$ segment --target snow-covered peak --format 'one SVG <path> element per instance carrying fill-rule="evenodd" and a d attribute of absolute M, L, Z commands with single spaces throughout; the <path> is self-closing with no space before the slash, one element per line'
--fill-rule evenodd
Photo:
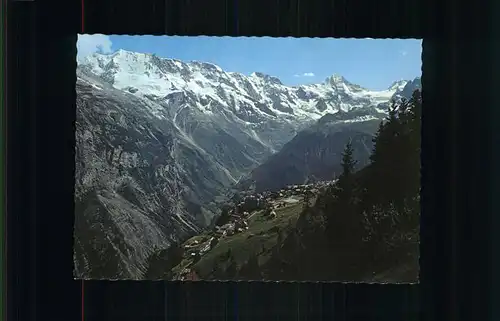
<path fill-rule="evenodd" d="M 111 54 L 92 54 L 79 62 L 80 69 L 90 73 L 116 88 L 127 92 L 141 98 L 158 97 L 154 99 L 164 99 L 166 105 L 174 92 L 188 108 L 196 108 L 204 113 L 211 113 L 214 108 L 234 114 L 246 122 L 259 123 L 268 119 L 297 122 L 316 120 L 328 113 L 333 114 L 341 110 L 347 112 L 360 109 L 372 108 L 391 99 L 400 87 L 406 85 L 405 81 L 399 81 L 385 91 L 372 91 L 347 81 L 343 76 L 335 74 L 327 78 L 326 82 L 295 87 L 285 85 L 276 77 L 259 72 L 254 72 L 249 76 L 239 73 L 226 71 L 212 63 L 196 61 L 184 62 L 179 60 L 159 57 L 153 54 L 136 53 L 124 50 L 119 50 Z M 183 92 L 182 98 L 177 94 Z"/>
<path fill-rule="evenodd" d="M 121 49 L 117 50 L 113 53 L 110 55 L 114 57 L 120 56 L 123 57 L 127 57 L 143 55 L 148 55 L 145 53 L 138 53 L 130 51 L 124 50 L 125 49 Z"/>
<path fill-rule="evenodd" d="M 391 90 L 398 91 L 404 90 L 403 89 L 408 82 L 407 80 L 400 80 L 393 82 L 388 88 L 388 90 L 393 91 Z"/>
<path fill-rule="evenodd" d="M 208 62 L 195 61 L 191 61 L 189 64 L 192 66 L 194 66 L 201 69 L 204 69 L 216 72 L 223 72 L 222 68 L 215 64 Z"/>
<path fill-rule="evenodd" d="M 367 89 L 360 86 L 352 83 L 342 76 L 338 74 L 334 74 L 331 76 L 326 78 L 324 84 L 329 87 L 334 88 L 334 90 L 338 90 L 353 93 L 361 93 L 365 91 L 369 91 Z"/>
<path fill-rule="evenodd" d="M 336 85 L 344 83 L 347 83 L 347 80 L 342 76 L 337 74 L 333 74 L 325 79 L 325 83 L 331 85 Z"/>
<path fill-rule="evenodd" d="M 282 85 L 282 83 L 279 78 L 265 74 L 261 72 L 253 72 L 249 77 L 261 79 L 266 82 L 279 85 Z"/>

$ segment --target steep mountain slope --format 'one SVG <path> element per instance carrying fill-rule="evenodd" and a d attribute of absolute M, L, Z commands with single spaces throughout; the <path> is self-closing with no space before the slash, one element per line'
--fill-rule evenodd
<path fill-rule="evenodd" d="M 379 128 L 371 164 L 356 173 L 352 166 L 352 145 L 346 147 L 343 159 L 344 173 L 334 182 L 290 186 L 279 191 L 244 195 L 226 208 L 221 218 L 213 228 L 185 242 L 174 255 L 166 255 L 161 259 L 150 260 L 155 272 L 151 277 L 186 280 L 201 279 L 232 280 L 297 280 L 359 282 L 410 283 L 419 281 L 420 164 L 420 131 L 421 99 L 420 92 L 416 91 L 410 101 L 396 106 L 391 115 Z M 165 262 L 176 261 L 167 269 Z"/>
<path fill-rule="evenodd" d="M 422 78 L 418 77 L 414 79 L 409 81 L 405 81 L 405 85 L 403 87 L 399 87 L 394 94 L 392 99 L 399 99 L 404 98 L 409 99 L 412 95 L 413 92 L 418 89 L 420 90 L 422 89 L 421 80 L 421 79 Z"/>
<path fill-rule="evenodd" d="M 355 156 L 358 161 L 358 167 L 366 166 L 373 146 L 372 139 L 380 120 L 368 120 L 364 122 L 348 123 L 321 123 L 299 133 L 277 153 L 273 155 L 263 164 L 252 171 L 251 176 L 248 180 L 240 182 L 239 186 L 250 188 L 258 192 L 269 190 L 274 191 L 288 185 L 301 184 L 317 181 L 331 180 L 341 172 L 341 155 L 345 145 L 348 141 L 352 142 L 355 152 Z"/>
<path fill-rule="evenodd" d="M 354 156 L 357 161 L 358 168 L 368 164 L 373 145 L 372 139 L 380 123 L 386 115 L 382 108 L 389 108 L 390 102 L 382 102 L 376 107 L 367 107 L 346 112 L 340 110 L 334 114 L 326 114 L 313 125 L 301 131 L 277 153 L 273 155 L 262 164 L 251 172 L 249 176 L 239 182 L 238 189 L 250 189 L 259 192 L 279 189 L 287 185 L 301 184 L 313 181 L 332 180 L 335 175 L 340 173 L 340 167 L 341 155 L 345 145 L 349 141 L 353 142 Z M 390 99 L 399 100 L 403 98 L 409 99 L 415 89 L 421 88 L 420 78 L 410 81 L 397 81 L 389 88 L 396 91 Z"/>
<path fill-rule="evenodd" d="M 76 87 L 77 98 L 75 202 L 75 276 L 86 278 L 121 278 L 140 279 L 145 272 L 146 259 L 153 249 L 168 247 L 172 241 L 186 239 L 207 225 L 218 211 L 217 202 L 224 199 L 226 190 L 279 150 L 298 133 L 326 115 L 335 114 L 346 124 L 380 118 L 386 112 L 378 107 L 398 91 L 398 85 L 381 92 L 368 91 L 338 76 L 329 77 L 324 83 L 297 87 L 284 86 L 277 78 L 259 73 L 250 76 L 224 71 L 213 64 L 197 62 L 184 62 L 120 50 L 110 55 L 93 54 L 79 62 Z"/>
<path fill-rule="evenodd" d="M 136 109 L 142 104 L 138 100 L 95 80 L 80 74 L 76 87 L 78 94 L 77 103 L 75 197 L 75 276 L 87 278 L 132 278 L 140 276 L 144 268 L 144 260 L 154 246 L 168 246 L 170 240 L 185 237 L 196 232 L 204 219 L 199 200 L 215 198 L 221 187 L 230 183 L 226 176 L 221 175 L 216 164 L 194 147 L 189 140 L 184 139 L 170 121 L 159 121 L 144 109 Z M 198 179 L 193 183 L 193 172 L 198 174 Z"/>

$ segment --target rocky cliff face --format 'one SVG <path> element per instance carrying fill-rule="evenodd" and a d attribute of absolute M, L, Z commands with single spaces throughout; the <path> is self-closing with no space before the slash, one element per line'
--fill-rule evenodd
<path fill-rule="evenodd" d="M 170 240 L 188 235 L 198 229 L 196 222 L 204 219 L 197 198 L 185 192 L 190 183 L 191 175 L 185 175 L 192 169 L 178 159 L 187 158 L 191 160 L 190 166 L 198 166 L 201 175 L 215 170 L 205 158 L 185 141 L 179 138 L 176 128 L 168 121 L 160 122 L 143 109 L 141 102 L 127 94 L 113 89 L 105 84 L 81 75 L 76 85 L 78 95 L 77 101 L 75 199 L 75 276 L 86 278 L 127 278 L 140 276 L 144 268 L 144 261 L 154 246 L 168 246 Z M 216 190 L 213 184 L 226 185 L 225 177 L 215 177 L 211 180 L 205 180 L 211 186 L 203 185 L 204 180 L 198 181 L 199 198 L 212 197 Z M 192 208 L 188 215 L 187 208 Z"/>
<path fill-rule="evenodd" d="M 75 201 L 75 276 L 79 278 L 108 279 L 140 279 L 145 271 L 146 259 L 153 250 L 168 247 L 172 241 L 181 240 L 200 231 L 218 211 L 217 202 L 224 199 L 226 191 L 289 142 L 297 133 L 315 123 L 325 115 L 336 114 L 341 123 L 348 124 L 378 119 L 386 113 L 376 106 L 387 101 L 398 89 L 392 88 L 382 92 L 372 92 L 350 83 L 338 76 L 333 76 L 321 84 L 296 87 L 285 86 L 276 78 L 258 72 L 249 76 L 226 72 L 212 64 L 197 62 L 187 63 L 175 60 L 159 58 L 151 55 L 119 51 L 110 55 L 93 54 L 79 63 L 76 88 L 77 94 Z M 310 153 L 320 153 L 321 145 L 311 148 Z M 304 158 L 299 148 L 295 153 L 297 159 Z M 366 142 L 365 137 L 360 137 L 360 142 Z"/>

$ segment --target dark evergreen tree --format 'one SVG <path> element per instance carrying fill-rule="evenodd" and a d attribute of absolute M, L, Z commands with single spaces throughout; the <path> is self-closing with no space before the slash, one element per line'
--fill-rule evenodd
<path fill-rule="evenodd" d="M 379 124 L 378 130 L 372 140 L 373 144 L 372 152 L 370 156 L 370 159 L 372 163 L 377 161 L 376 160 L 379 158 L 379 148 L 377 148 L 377 144 L 379 143 L 379 137 L 380 137 L 382 132 L 384 132 L 384 127 L 385 129 L 384 123 L 382 120 Z"/>
<path fill-rule="evenodd" d="M 371 248 L 370 252 L 374 255 L 374 260 L 389 266 L 402 257 L 401 253 L 408 251 L 418 252 L 418 243 L 414 242 L 412 236 L 418 234 L 420 208 L 419 203 L 420 177 L 420 151 L 421 97 L 420 92 L 416 91 L 411 99 L 393 106 L 385 123 L 381 125 L 377 134 L 371 160 L 370 176 L 363 199 L 367 227 L 370 232 Z"/>
<path fill-rule="evenodd" d="M 370 165 L 357 173 L 351 144 L 346 145 L 342 158 L 342 169 L 337 181 L 320 194 L 315 203 L 307 211 L 310 215 L 303 215 L 306 211 L 302 212 L 294 226 L 285 229 L 288 235 L 279 237 L 279 242 L 273 249 L 271 257 L 262 268 L 267 278 L 284 280 L 293 279 L 360 280 L 372 275 L 373 272 L 381 272 L 402 265 L 413 264 L 418 267 L 418 246 L 420 203 L 419 193 L 420 187 L 420 164 L 421 94 L 417 90 L 409 101 L 393 102 L 390 108 L 388 116 L 380 125 L 375 138 Z M 413 277 L 417 278 L 418 268 L 415 269 Z"/>
<path fill-rule="evenodd" d="M 399 203 L 404 193 L 404 186 L 400 186 L 403 181 L 402 176 L 406 170 L 405 161 L 409 156 L 407 152 L 408 147 L 405 141 L 405 115 L 408 109 L 408 101 L 397 102 L 393 102 L 389 110 L 389 114 L 384 123 L 380 125 L 379 130 L 375 138 L 373 151 L 371 158 L 370 178 L 367 188 L 370 199 L 365 200 L 373 205 L 392 206 L 390 204 Z"/>
<path fill-rule="evenodd" d="M 342 172 L 340 176 L 336 185 L 337 188 L 336 191 L 339 202 L 346 206 L 348 206 L 353 202 L 353 198 L 355 190 L 354 169 L 355 171 L 356 161 L 353 157 L 353 147 L 350 141 L 346 145 L 344 151 L 342 155 L 342 160 L 341 164 L 342 168 Z"/>
<path fill-rule="evenodd" d="M 354 173 L 356 162 L 353 158 L 353 150 L 352 145 L 349 141 L 345 148 L 342 157 L 342 172 L 337 182 L 333 188 L 333 195 L 332 200 L 328 203 L 326 213 L 326 231 L 329 244 L 330 259 L 334 262 L 332 274 L 333 272 L 334 277 L 342 280 L 356 277 L 359 253 L 362 249 L 362 244 L 364 235 L 361 214 L 357 209 L 357 198 L 356 194 L 357 190 Z"/>
<path fill-rule="evenodd" d="M 420 160 L 421 146 L 421 124 L 422 102 L 421 91 L 415 91 L 411 100 L 411 107 L 409 111 L 408 130 L 409 139 L 408 140 L 408 154 L 409 152 L 408 161 L 408 172 L 409 176 L 406 177 L 410 186 L 409 193 L 412 194 L 418 194 L 420 191 L 420 174 L 421 164 Z"/>
<path fill-rule="evenodd" d="M 349 141 L 346 145 L 344 151 L 342 155 L 342 173 L 339 179 L 345 178 L 351 176 L 354 171 L 356 163 L 356 160 L 354 160 L 353 155 L 354 150 L 351 141 Z"/>
<path fill-rule="evenodd" d="M 226 224 L 229 223 L 230 219 L 230 215 L 229 210 L 230 210 L 229 206 L 224 206 L 221 211 L 221 213 L 217 220 L 216 221 L 215 225 L 217 226 L 221 226 Z"/>

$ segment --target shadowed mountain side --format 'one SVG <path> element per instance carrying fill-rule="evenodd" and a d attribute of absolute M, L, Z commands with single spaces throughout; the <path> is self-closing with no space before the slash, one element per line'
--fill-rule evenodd
<path fill-rule="evenodd" d="M 257 73 L 250 76 L 224 71 L 213 64 L 194 62 L 189 63 L 121 50 L 110 55 L 94 54 L 81 61 L 77 69 L 76 167 L 75 176 L 75 222 L 74 275 L 79 278 L 106 279 L 142 279 L 147 271 L 147 261 L 152 252 L 165 251 L 173 243 L 181 243 L 192 236 L 202 233 L 221 211 L 220 205 L 228 198 L 228 190 L 253 170 L 264 178 L 261 188 L 280 182 L 313 180 L 336 173 L 341 147 L 351 138 L 361 167 L 371 147 L 370 121 L 388 116 L 380 106 L 401 90 L 405 80 L 386 90 L 375 92 L 350 83 L 341 77 L 330 77 L 324 83 L 295 87 L 284 86 L 277 78 Z M 271 162 L 270 171 L 255 169 L 267 160 Z M 290 163 L 283 162 L 281 156 L 289 154 Z M 310 126 L 321 118 L 317 126 Z"/>
<path fill-rule="evenodd" d="M 341 155 L 345 145 L 349 141 L 353 143 L 355 157 L 358 161 L 357 168 L 366 166 L 373 146 L 372 138 L 381 120 L 371 120 L 365 122 L 342 124 L 319 123 L 307 130 L 300 132 L 297 136 L 284 146 L 281 151 L 273 155 L 263 164 L 252 171 L 250 179 L 244 180 L 238 186 L 243 189 L 252 188 L 257 192 L 277 190 L 287 185 L 300 184 L 317 181 L 331 180 L 340 173 Z"/>

